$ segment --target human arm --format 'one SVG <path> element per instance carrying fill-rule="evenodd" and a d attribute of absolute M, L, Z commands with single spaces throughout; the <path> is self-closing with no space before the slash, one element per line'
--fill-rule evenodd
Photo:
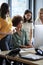
<path fill-rule="evenodd" d="M 31 42 L 30 42 L 30 40 L 27 39 L 27 35 L 25 31 L 25 44 L 26 44 L 26 48 L 30 48 L 33 47 Z M 31 30 L 32 31 L 32 30 Z M 32 33 L 32 32 L 31 33 Z"/>

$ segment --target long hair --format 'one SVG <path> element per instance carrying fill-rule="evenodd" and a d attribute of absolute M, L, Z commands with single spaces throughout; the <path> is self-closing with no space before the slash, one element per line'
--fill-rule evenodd
<path fill-rule="evenodd" d="M 33 13 L 29 10 L 25 10 L 23 18 L 24 18 L 24 23 L 27 21 L 25 17 L 26 14 L 31 13 L 31 14 Z M 28 21 L 28 23 L 32 22 L 32 15 L 31 17 Z"/>
<path fill-rule="evenodd" d="M 8 11 L 9 13 L 9 7 L 7 3 L 2 3 L 1 8 L 1 17 L 5 19 L 7 17 L 5 16 Z"/>

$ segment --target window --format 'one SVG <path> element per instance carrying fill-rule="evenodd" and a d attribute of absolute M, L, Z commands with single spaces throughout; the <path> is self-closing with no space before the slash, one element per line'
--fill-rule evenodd
<path fill-rule="evenodd" d="M 29 0 L 15 0 L 17 1 L 13 0 L 12 1 L 12 17 L 16 15 L 20 15 L 23 16 L 25 10 L 29 8 Z"/>
<path fill-rule="evenodd" d="M 1 5 L 1 4 L 5 2 L 8 3 L 8 0 L 0 0 L 0 7 Z"/>

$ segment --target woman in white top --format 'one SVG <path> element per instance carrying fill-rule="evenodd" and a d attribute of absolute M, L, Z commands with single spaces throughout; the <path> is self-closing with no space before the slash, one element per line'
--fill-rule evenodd
<path fill-rule="evenodd" d="M 24 13 L 24 18 L 23 16 L 24 19 L 23 28 L 27 33 L 27 37 L 29 38 L 27 38 L 29 42 L 30 43 L 31 43 L 32 37 L 32 24 L 33 26 L 32 19 L 32 12 L 30 10 L 26 10 Z"/>
<path fill-rule="evenodd" d="M 43 25 L 43 9 L 42 7 L 39 11 L 38 15 L 35 21 L 35 24 L 38 25 Z"/>

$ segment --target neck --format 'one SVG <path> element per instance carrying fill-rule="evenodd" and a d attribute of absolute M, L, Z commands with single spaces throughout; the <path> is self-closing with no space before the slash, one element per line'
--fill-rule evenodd
<path fill-rule="evenodd" d="M 18 28 L 16 29 L 18 34 L 21 35 L 21 30 L 22 29 Z"/>

